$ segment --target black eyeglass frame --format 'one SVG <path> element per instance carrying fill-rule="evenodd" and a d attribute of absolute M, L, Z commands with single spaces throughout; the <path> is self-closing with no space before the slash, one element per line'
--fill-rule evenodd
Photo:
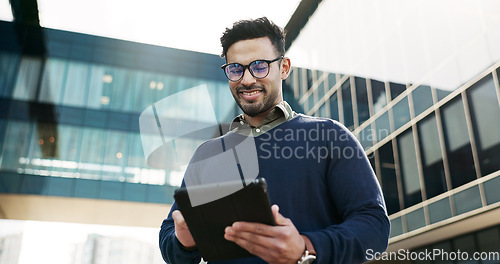
<path fill-rule="evenodd" d="M 222 71 L 223 70 L 225 75 L 228 80 L 235 82 L 240 81 L 243 77 L 245 73 L 246 69 L 248 69 L 250 73 L 254 78 L 258 79 L 262 79 L 267 77 L 269 73 L 270 69 L 270 64 L 279 60 L 284 59 L 284 55 L 280 55 L 280 56 L 273 60 L 267 60 L 261 59 L 252 61 L 251 63 L 247 65 L 243 65 L 239 63 L 227 63 L 221 66 Z M 263 62 L 266 62 L 268 67 L 267 66 L 267 71 L 266 75 L 262 77 L 256 77 L 253 72 L 249 66 L 258 61 Z M 231 80 L 228 75 L 226 71 L 226 67 L 230 65 L 233 65 L 236 64 L 243 66 L 243 73 L 242 73 L 240 78 L 236 80 Z"/>

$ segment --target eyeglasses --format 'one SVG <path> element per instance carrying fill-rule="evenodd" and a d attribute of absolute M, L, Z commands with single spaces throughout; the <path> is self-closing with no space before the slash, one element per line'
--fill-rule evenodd
<path fill-rule="evenodd" d="M 283 56 L 279 56 L 279 57 L 273 60 L 256 60 L 252 62 L 248 65 L 244 65 L 237 63 L 224 64 L 220 67 L 223 69 L 226 76 L 230 81 L 236 82 L 242 79 L 243 76 L 246 69 L 248 68 L 252 76 L 258 79 L 262 79 L 266 77 L 269 73 L 270 64 L 283 58 Z"/>

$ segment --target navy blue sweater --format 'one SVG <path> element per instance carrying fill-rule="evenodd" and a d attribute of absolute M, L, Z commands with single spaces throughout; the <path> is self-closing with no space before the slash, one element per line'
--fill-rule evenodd
<path fill-rule="evenodd" d="M 383 252 L 387 247 L 390 225 L 380 187 L 363 149 L 351 133 L 341 124 L 330 119 L 310 117 L 301 114 L 255 138 L 258 158 L 259 176 L 266 178 L 271 203 L 279 205 L 280 213 L 292 221 L 300 233 L 309 237 L 317 252 L 317 259 L 315 263 L 322 264 L 343 263 L 360 263 L 365 261 L 367 249 L 371 252 Z M 175 202 L 167 218 L 163 222 L 160 233 L 160 249 L 166 263 L 200 263 L 200 256 L 198 251 L 189 252 L 182 249 L 174 233 L 174 224 L 170 213 L 178 208 Z M 197 153 L 205 149 L 213 148 L 213 144 L 220 144 L 221 140 L 225 142 L 239 142 L 242 135 L 230 132 L 220 138 L 205 142 L 198 148 Z M 259 258 L 247 258 L 236 260 L 213 262 L 216 263 L 266 263 Z"/>

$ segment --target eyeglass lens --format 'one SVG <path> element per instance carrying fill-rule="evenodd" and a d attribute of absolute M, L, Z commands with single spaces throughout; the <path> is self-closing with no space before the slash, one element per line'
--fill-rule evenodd
<path fill-rule="evenodd" d="M 269 69 L 269 64 L 267 61 L 263 61 L 257 60 L 258 61 L 253 61 L 248 67 L 251 74 L 256 78 L 264 78 L 267 76 Z M 233 81 L 237 81 L 242 78 L 243 75 L 246 67 L 240 64 L 234 63 L 236 64 L 230 64 L 226 67 L 225 71 L 228 78 Z"/>

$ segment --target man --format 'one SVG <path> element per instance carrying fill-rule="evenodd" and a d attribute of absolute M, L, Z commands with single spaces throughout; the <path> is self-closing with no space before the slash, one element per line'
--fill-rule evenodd
<path fill-rule="evenodd" d="M 295 113 L 283 99 L 282 82 L 289 74 L 291 67 L 290 59 L 284 56 L 284 32 L 266 18 L 236 22 L 231 29 L 226 29 L 221 39 L 226 64 L 222 67 L 228 79 L 231 92 L 236 102 L 244 113 L 234 119 L 230 132 L 221 137 L 228 142 L 239 134 L 253 133 L 258 157 L 259 177 L 266 178 L 274 216 L 277 226 L 269 226 L 257 223 L 237 222 L 226 228 L 224 236 L 258 257 L 227 261 L 223 263 L 360 263 L 365 261 L 366 252 L 382 252 L 386 249 L 389 233 L 389 222 L 380 188 L 366 156 L 358 142 L 344 126 L 330 119 L 316 118 Z M 169 263 L 198 263 L 201 257 L 182 215 L 174 202 L 168 218 L 164 220 L 160 233 L 160 246 L 163 257 Z M 214 141 L 208 141 L 197 150 L 205 149 Z"/>

